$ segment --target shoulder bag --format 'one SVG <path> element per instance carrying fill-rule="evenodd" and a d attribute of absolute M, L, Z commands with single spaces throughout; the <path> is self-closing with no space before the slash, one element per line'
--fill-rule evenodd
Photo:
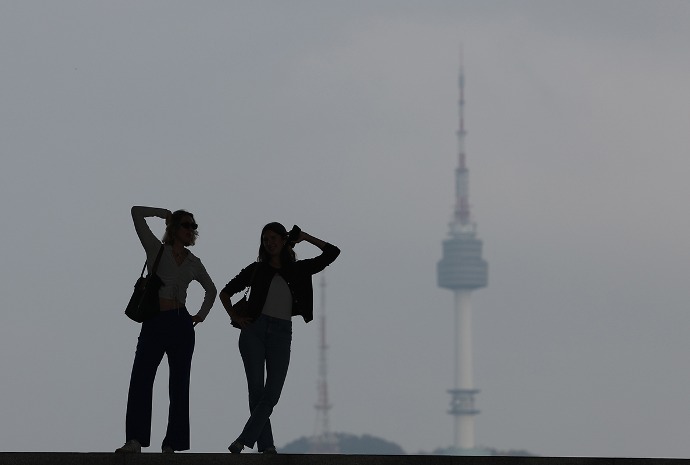
<path fill-rule="evenodd" d="M 251 276 L 249 285 L 248 285 L 242 298 L 232 305 L 233 312 L 241 316 L 247 316 L 249 313 L 248 295 L 258 268 L 260 265 L 258 261 L 255 266 Z M 228 313 L 231 317 L 231 324 L 235 327 L 241 329 L 240 325 L 232 319 L 229 311 Z"/>
<path fill-rule="evenodd" d="M 140 276 L 135 284 L 132 296 L 126 308 L 125 313 L 132 320 L 139 323 L 146 321 L 156 315 L 160 312 L 159 299 L 158 292 L 163 283 L 159 276 L 156 273 L 165 245 L 161 245 L 161 248 L 156 258 L 150 273 L 145 278 L 143 275 L 146 268 L 146 261 Z"/>

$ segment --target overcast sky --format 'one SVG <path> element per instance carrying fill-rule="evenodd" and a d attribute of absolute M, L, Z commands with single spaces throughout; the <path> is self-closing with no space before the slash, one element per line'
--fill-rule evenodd
<path fill-rule="evenodd" d="M 0 194 L 2 201 L 0 367 L 0 451 L 110 451 L 122 444 L 128 383 L 139 327 L 122 314 L 145 257 L 130 220 L 132 204 L 192 210 L 201 229 L 194 253 L 202 259 L 219 289 L 256 255 L 260 228 L 270 220 L 295 225 L 342 248 L 342 255 L 327 270 L 330 419 L 334 431 L 379 436 L 415 453 L 453 445 L 452 418 L 448 414 L 453 368 L 452 292 L 436 287 L 436 269 L 454 205 L 459 55 L 462 46 L 466 79 L 466 144 L 472 212 L 489 266 L 489 287 L 473 293 L 475 384 L 477 388 L 476 444 L 499 449 L 524 449 L 539 455 L 690 457 L 690 311 L 690 208 L 690 59 L 690 2 L 682 0 L 463 1 L 459 0 L 287 1 L 65 1 L 1 0 L 0 5 Z M 218 301 L 198 329 L 191 385 L 192 452 L 224 452 L 247 418 L 246 384 L 237 346 L 238 335 Z M 295 319 L 292 361 L 284 392 L 272 418 L 278 447 L 315 431 L 318 325 Z M 167 415 L 167 365 L 163 362 L 155 386 L 152 450 L 158 451 Z M 202 290 L 192 284 L 187 305 L 195 313 L 201 304 Z M 316 255 L 319 249 L 303 243 L 296 250 L 301 259 Z M 152 219 L 151 228 L 162 235 L 163 221 Z"/>

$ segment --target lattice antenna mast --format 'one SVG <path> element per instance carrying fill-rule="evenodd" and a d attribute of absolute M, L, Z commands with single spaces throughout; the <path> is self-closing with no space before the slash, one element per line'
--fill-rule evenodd
<path fill-rule="evenodd" d="M 320 308 L 318 316 L 319 333 L 318 356 L 318 372 L 317 389 L 318 397 L 315 406 L 317 412 L 316 427 L 316 431 L 310 448 L 310 452 L 315 453 L 339 453 L 337 438 L 330 431 L 329 412 L 333 405 L 329 401 L 327 375 L 328 371 L 327 366 L 327 351 L 328 347 L 326 337 L 326 288 L 325 271 L 321 272 L 320 291 Z"/>

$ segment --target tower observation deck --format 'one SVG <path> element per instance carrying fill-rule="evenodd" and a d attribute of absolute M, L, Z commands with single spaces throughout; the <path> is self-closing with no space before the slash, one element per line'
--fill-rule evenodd
<path fill-rule="evenodd" d="M 487 286 L 488 265 L 486 261 L 482 259 L 482 241 L 477 238 L 475 232 L 461 232 L 453 234 L 450 238 L 443 241 L 443 257 L 437 265 L 438 283 L 439 287 L 452 290 L 465 290 L 469 291 L 479 289 Z"/>
<path fill-rule="evenodd" d="M 474 396 L 479 392 L 473 385 L 471 309 L 470 295 L 472 291 L 488 286 L 488 264 L 482 257 L 482 241 L 476 237 L 476 227 L 471 218 L 469 202 L 469 172 L 466 166 L 464 115 L 464 73 L 461 65 L 459 76 L 459 127 L 457 131 L 458 149 L 458 166 L 455 171 L 456 200 L 453 217 L 449 225 L 449 237 L 442 242 L 442 257 L 437 266 L 438 286 L 454 292 L 455 327 L 454 352 L 454 388 L 447 390 L 451 396 L 449 413 L 454 417 L 454 448 L 458 454 L 478 454 L 474 440 L 474 417 L 480 412 L 475 406 Z"/>

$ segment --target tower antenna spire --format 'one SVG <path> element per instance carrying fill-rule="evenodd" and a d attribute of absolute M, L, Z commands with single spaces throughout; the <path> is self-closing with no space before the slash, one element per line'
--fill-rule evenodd
<path fill-rule="evenodd" d="M 458 147 L 458 165 L 455 172 L 456 193 L 454 217 L 454 226 L 458 229 L 466 229 L 471 226 L 471 220 L 469 200 L 469 172 L 466 165 L 465 136 L 466 136 L 465 123 L 465 107 L 464 88 L 465 82 L 462 45 L 460 51 L 460 63 L 458 79 L 459 95 L 458 105 L 459 119 L 459 124 L 456 132 Z"/>

